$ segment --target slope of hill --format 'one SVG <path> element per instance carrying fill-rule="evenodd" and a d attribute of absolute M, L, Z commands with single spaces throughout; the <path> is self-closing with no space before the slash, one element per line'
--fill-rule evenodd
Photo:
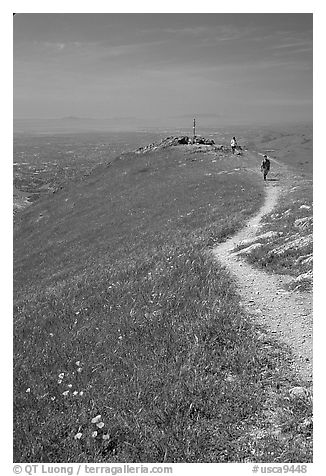
<path fill-rule="evenodd" d="M 256 178 L 241 174 L 242 163 L 240 158 L 230 159 L 227 152 L 200 153 L 193 155 L 193 149 L 182 149 L 176 150 L 169 149 L 149 155 L 140 156 L 132 153 L 122 155 L 112 164 L 99 166 L 87 177 L 75 184 L 71 184 L 49 197 L 37 203 L 18 220 L 15 229 L 16 283 L 30 286 L 32 282 L 38 283 L 44 278 L 46 283 L 53 285 L 58 277 L 61 284 L 63 278 L 74 272 L 74 280 L 79 272 L 84 273 L 88 265 L 92 268 L 96 259 L 99 266 L 107 261 L 112 262 L 122 258 L 122 249 L 129 255 L 138 254 L 147 242 L 155 249 L 160 236 L 170 236 L 172 230 L 176 229 L 178 234 L 183 237 L 203 225 L 211 227 L 218 223 L 221 236 L 231 233 L 239 224 L 240 218 L 244 219 L 257 207 L 263 196 L 261 183 L 249 188 L 248 183 L 256 184 Z M 224 173 L 223 169 L 229 175 L 226 182 Z M 219 234 L 210 238 L 218 240 Z M 226 207 L 231 214 L 225 215 Z M 204 240 L 209 241 L 209 236 L 205 236 Z"/>
<path fill-rule="evenodd" d="M 35 203 L 18 216 L 14 238 L 15 316 L 14 381 L 15 461 L 54 462 L 64 461 L 85 462 L 117 461 L 168 462 L 286 461 L 307 462 L 311 457 L 311 445 L 303 445 L 311 428 L 302 425 L 310 411 L 309 406 L 284 399 L 284 392 L 290 384 L 288 351 L 274 342 L 268 346 L 259 340 L 254 325 L 247 320 L 234 284 L 227 271 L 209 257 L 206 250 L 236 231 L 259 209 L 264 196 L 262 183 L 252 171 L 257 169 L 257 162 L 251 158 L 209 148 L 195 148 L 184 145 L 144 154 L 125 153 L 110 164 L 97 167 L 90 175 Z M 273 392 L 273 406 L 284 406 L 282 433 L 265 432 L 262 438 L 257 437 Z M 294 440 L 283 435 L 294 427 L 300 436 Z"/>

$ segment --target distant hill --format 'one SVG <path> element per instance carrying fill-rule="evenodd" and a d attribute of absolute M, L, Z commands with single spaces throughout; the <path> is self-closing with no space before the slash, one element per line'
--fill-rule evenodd
<path fill-rule="evenodd" d="M 92 119 L 82 117 L 74 116 L 64 116 L 66 117 L 62 117 L 61 120 L 68 121 L 88 121 Z"/>

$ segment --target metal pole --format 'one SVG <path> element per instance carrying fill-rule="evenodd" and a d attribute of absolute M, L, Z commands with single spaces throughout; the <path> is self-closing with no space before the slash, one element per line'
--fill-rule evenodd
<path fill-rule="evenodd" d="M 197 135 L 195 133 L 196 121 L 194 117 L 193 124 L 193 139 L 195 139 L 195 135 Z"/>

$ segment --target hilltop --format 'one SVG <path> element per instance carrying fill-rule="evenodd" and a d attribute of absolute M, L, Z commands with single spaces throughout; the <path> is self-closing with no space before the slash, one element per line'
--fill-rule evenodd
<path fill-rule="evenodd" d="M 140 148 L 136 149 L 135 153 L 145 153 L 160 149 L 181 145 L 190 145 L 194 146 L 199 145 L 203 145 L 214 146 L 213 150 L 223 150 L 223 146 L 215 146 L 215 140 L 199 136 L 192 137 L 186 136 L 170 136 L 161 140 Z"/>
<path fill-rule="evenodd" d="M 273 339 L 261 339 L 256 325 L 243 307 L 236 283 L 228 271 L 210 256 L 209 251 L 242 228 L 259 210 L 264 200 L 264 184 L 258 174 L 259 159 L 252 154 L 232 155 L 227 146 L 178 144 L 169 146 L 159 140 L 156 145 L 119 155 L 113 160 L 98 166 L 79 180 L 67 183 L 55 193 L 42 197 L 17 216 L 14 239 L 14 334 L 15 342 L 14 383 L 14 415 L 15 421 L 14 458 L 15 462 L 216 462 L 283 461 L 308 462 L 311 458 L 311 406 L 288 398 L 288 389 L 301 382 L 289 371 L 291 359 L 288 349 Z M 273 425 L 266 409 L 272 411 Z"/>

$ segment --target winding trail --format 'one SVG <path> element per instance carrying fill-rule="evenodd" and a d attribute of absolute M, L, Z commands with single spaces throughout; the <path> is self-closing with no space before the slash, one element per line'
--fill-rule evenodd
<path fill-rule="evenodd" d="M 289 187 L 291 176 L 286 166 L 271 158 L 272 164 L 272 170 L 270 176 L 279 177 L 279 181 L 267 181 L 265 202 L 257 214 L 248 221 L 247 225 L 236 234 L 214 248 L 213 253 L 214 257 L 230 271 L 236 278 L 242 298 L 242 304 L 251 314 L 257 323 L 263 326 L 268 336 L 286 344 L 291 349 L 293 358 L 293 369 L 306 384 L 312 384 L 312 294 L 307 292 L 296 293 L 284 290 L 284 286 L 292 279 L 288 276 L 269 274 L 250 265 L 239 254 L 231 253 L 234 248 L 242 241 L 252 238 L 259 234 L 259 227 L 262 218 L 273 210 L 277 202 L 279 195 Z M 258 164 L 260 160 L 253 153 L 245 152 L 252 158 L 256 159 Z"/>

